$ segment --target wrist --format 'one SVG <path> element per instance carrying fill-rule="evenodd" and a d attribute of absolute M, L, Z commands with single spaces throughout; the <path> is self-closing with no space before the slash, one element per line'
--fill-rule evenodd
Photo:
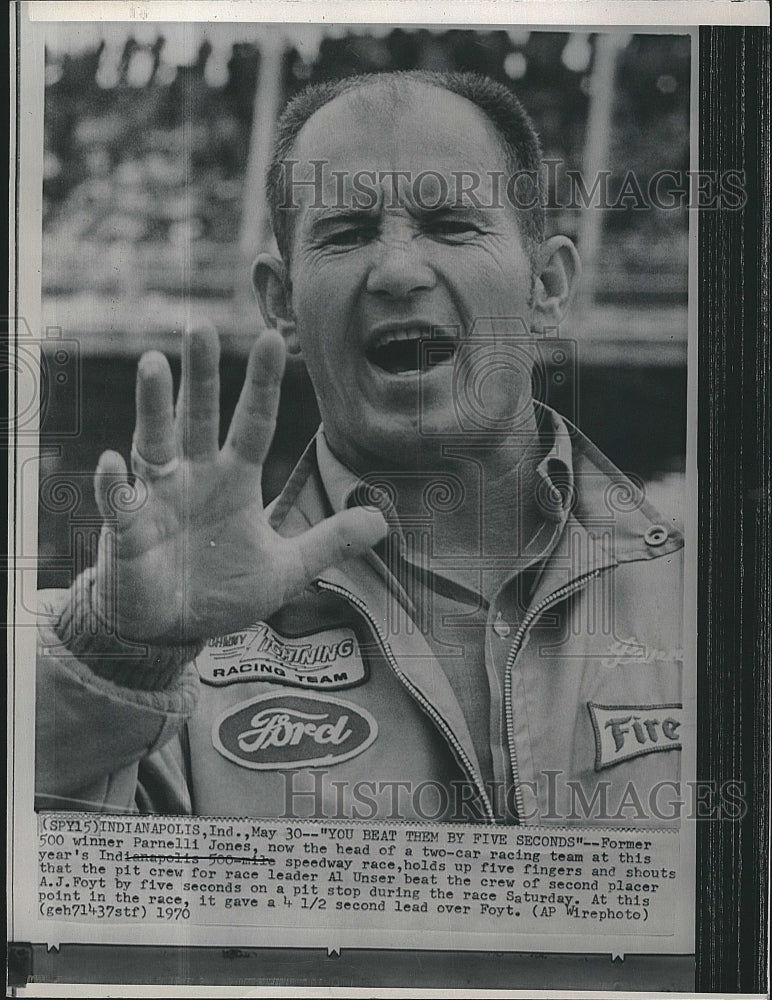
<path fill-rule="evenodd" d="M 72 584 L 64 607 L 54 628 L 55 633 L 69 651 L 100 677 L 125 687 L 148 690 L 161 690 L 171 686 L 186 664 L 193 661 L 203 648 L 203 642 L 184 643 L 163 645 L 128 641 L 118 635 L 117 630 L 100 597 L 96 569 L 92 567 L 82 573 Z"/>

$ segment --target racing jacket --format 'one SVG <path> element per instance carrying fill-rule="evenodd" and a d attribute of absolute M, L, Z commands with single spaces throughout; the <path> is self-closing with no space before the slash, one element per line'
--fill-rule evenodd
<path fill-rule="evenodd" d="M 508 778 L 502 785 L 485 784 L 465 717 L 452 688 L 419 627 L 411 627 L 409 603 L 375 552 L 330 569 L 268 620 L 234 633 L 209 639 L 195 661 L 176 671 L 160 691 L 127 687 L 100 674 L 66 650 L 55 629 L 69 592 L 50 591 L 40 594 L 36 735 L 37 799 L 38 808 L 273 818 L 372 819 L 666 827 L 678 819 L 668 808 L 679 780 L 682 743 L 689 731 L 682 718 L 682 535 L 644 500 L 639 490 L 574 428 L 570 428 L 575 488 L 570 514 L 540 573 L 528 605 L 507 640 L 506 668 L 491 726 Z M 272 526 L 287 537 L 302 532 L 331 512 L 312 441 L 270 512 Z"/>

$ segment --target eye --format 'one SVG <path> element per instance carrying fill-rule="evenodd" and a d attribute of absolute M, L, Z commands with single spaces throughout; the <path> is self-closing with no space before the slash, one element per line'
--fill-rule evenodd
<path fill-rule="evenodd" d="M 340 248 L 360 246 L 372 239 L 377 227 L 364 225 L 355 225 L 335 230 L 325 235 L 323 242 L 324 246 L 342 247 Z"/>
<path fill-rule="evenodd" d="M 455 241 L 481 234 L 480 228 L 468 219 L 448 217 L 439 217 L 427 221 L 424 226 L 425 231 L 430 235 Z"/>

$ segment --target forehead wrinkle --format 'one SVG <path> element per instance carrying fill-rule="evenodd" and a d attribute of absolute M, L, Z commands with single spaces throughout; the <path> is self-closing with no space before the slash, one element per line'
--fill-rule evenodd
<path fill-rule="evenodd" d="M 306 121 L 296 137 L 291 155 L 299 155 L 303 144 L 308 142 L 310 131 L 327 117 L 343 109 L 348 110 L 351 126 L 343 131 L 342 144 L 328 145 L 328 150 L 335 155 L 346 149 L 346 143 L 361 124 L 367 126 L 380 119 L 383 135 L 389 133 L 394 136 L 394 147 L 400 149 L 400 117 L 406 113 L 442 108 L 443 103 L 465 107 L 467 111 L 484 130 L 491 145 L 498 155 L 498 162 L 485 168 L 490 170 L 509 166 L 510 155 L 503 138 L 494 124 L 480 107 L 465 97 L 423 81 L 393 78 L 380 78 L 367 81 L 339 95 L 321 107 Z M 431 138 L 439 155 L 458 152 L 457 136 L 465 131 L 463 124 L 457 128 L 451 126 L 442 135 L 435 129 Z M 316 156 L 314 149 L 310 149 L 304 163 L 298 164 L 301 169 Z M 328 142 L 335 139 L 335 132 L 327 131 L 324 136 Z M 412 164 L 391 164 L 393 169 L 402 169 Z M 484 163 L 480 162 L 472 165 L 481 169 Z M 482 159 L 486 159 L 485 153 L 481 150 Z"/>
<path fill-rule="evenodd" d="M 433 105 L 441 107 L 443 102 L 463 106 L 481 126 L 485 130 L 492 145 L 501 156 L 502 162 L 497 167 L 507 164 L 510 157 L 503 137 L 496 126 L 481 107 L 462 95 L 424 81 L 397 78 L 372 82 L 369 86 L 351 92 L 349 96 L 355 99 L 359 94 L 366 101 L 367 91 L 380 89 L 381 85 L 388 90 L 392 105 L 382 100 L 369 104 L 369 109 L 374 114 L 381 110 L 391 114 L 396 110 L 417 111 Z M 451 130 L 447 134 L 447 141 L 439 147 L 438 152 L 453 152 L 457 150 L 456 137 L 457 133 Z M 395 130 L 399 124 L 397 116 L 392 116 Z M 432 137 L 436 143 L 437 136 Z"/>

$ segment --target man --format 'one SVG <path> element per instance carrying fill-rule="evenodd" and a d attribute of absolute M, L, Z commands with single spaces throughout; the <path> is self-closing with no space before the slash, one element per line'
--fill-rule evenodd
<path fill-rule="evenodd" d="M 268 187 L 280 257 L 260 256 L 252 274 L 265 326 L 249 357 L 245 385 L 223 448 L 218 447 L 218 338 L 204 326 L 188 335 L 176 412 L 167 361 L 154 352 L 140 360 L 132 469 L 139 479 L 132 495 L 123 458 L 108 451 L 97 466 L 96 493 L 105 522 L 96 563 L 66 594 L 44 594 L 38 685 L 38 799 L 40 806 L 272 817 L 454 820 L 517 823 L 664 823 L 659 791 L 677 779 L 680 754 L 680 535 L 647 505 L 634 486 L 564 419 L 531 399 L 535 343 L 563 320 L 579 272 L 577 252 L 565 236 L 546 237 L 538 189 L 539 145 L 530 121 L 507 89 L 475 75 L 410 73 L 356 78 L 312 88 L 291 103 L 280 123 Z M 317 395 L 323 425 L 268 513 L 260 500 L 261 469 L 273 432 L 286 346 L 302 353 Z"/>

